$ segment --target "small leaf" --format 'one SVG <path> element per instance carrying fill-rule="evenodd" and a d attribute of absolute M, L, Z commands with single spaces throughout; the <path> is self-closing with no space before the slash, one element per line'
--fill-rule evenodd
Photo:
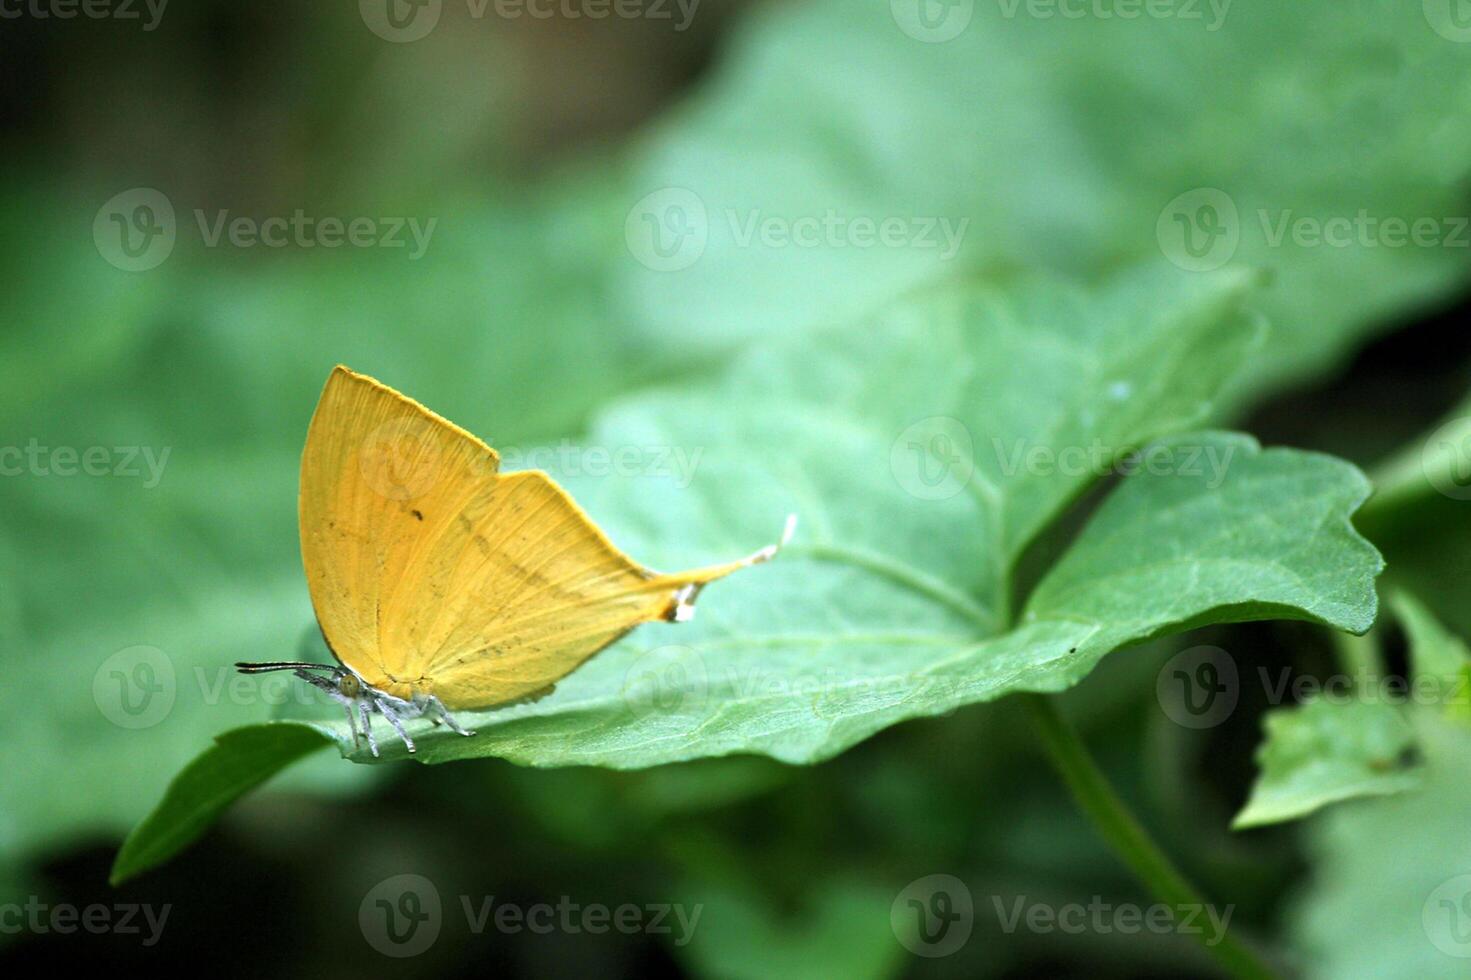
<path fill-rule="evenodd" d="M 1341 703 L 1314 701 L 1296 708 L 1272 710 L 1264 720 L 1266 738 L 1257 755 L 1261 773 L 1244 808 L 1231 824 L 1238 830 L 1298 819 L 1335 802 L 1366 796 L 1388 796 L 1420 786 L 1421 774 L 1407 761 L 1415 746 L 1413 730 L 1402 709 L 1390 703 L 1363 701 Z"/>
<path fill-rule="evenodd" d="M 1460 638 L 1449 632 L 1433 615 L 1426 606 L 1408 592 L 1400 590 L 1393 599 L 1394 610 L 1407 635 L 1412 668 L 1416 703 L 1434 703 L 1449 717 L 1464 721 L 1471 721 L 1471 652 Z"/>
<path fill-rule="evenodd" d="M 1265 739 L 1256 756 L 1261 771 L 1248 802 L 1232 823 L 1237 830 L 1301 818 L 1331 803 L 1366 796 L 1392 795 L 1420 786 L 1423 774 L 1414 766 L 1418 750 L 1413 727 L 1414 717 L 1437 708 L 1448 718 L 1471 718 L 1471 657 L 1464 643 L 1444 628 L 1420 601 L 1401 589 L 1392 600 L 1396 614 L 1407 633 L 1411 666 L 1408 707 L 1392 702 L 1383 677 L 1369 676 L 1360 683 L 1379 686 L 1377 691 L 1363 690 L 1348 702 L 1313 701 L 1296 708 L 1272 710 L 1264 720 Z"/>
<path fill-rule="evenodd" d="M 158 806 L 129 834 L 115 860 L 110 879 L 115 886 L 167 860 L 194 841 L 231 803 L 291 764 L 325 747 L 332 740 L 313 727 L 292 723 L 243 727 L 217 736 L 214 744 L 176 775 Z"/>
<path fill-rule="evenodd" d="M 1465 980 L 1471 945 L 1467 913 L 1471 908 L 1471 841 L 1465 816 L 1471 811 L 1471 730 L 1445 721 L 1433 712 L 1414 712 L 1416 740 L 1424 752 L 1424 782 L 1421 790 L 1330 809 L 1307 824 L 1313 872 L 1290 910 L 1291 931 L 1310 978 L 1372 977 L 1376 980 Z"/>

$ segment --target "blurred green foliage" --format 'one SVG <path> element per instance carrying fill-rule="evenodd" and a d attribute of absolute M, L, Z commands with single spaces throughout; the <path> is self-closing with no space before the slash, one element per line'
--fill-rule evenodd
<path fill-rule="evenodd" d="M 811 331 L 830 338 L 829 366 L 869 349 L 874 312 L 932 286 L 1006 288 L 1042 272 L 1088 292 L 1142 264 L 1174 272 L 1157 226 L 1173 200 L 1204 187 L 1223 192 L 1239 216 L 1233 263 L 1266 269 L 1271 283 L 1248 302 L 1272 327 L 1223 415 L 1271 422 L 1275 395 L 1327 383 L 1366 339 L 1406 324 L 1465 289 L 1464 249 L 1270 243 L 1282 216 L 1449 219 L 1467 212 L 1471 47 L 1436 33 L 1418 3 L 1236 1 L 1216 31 L 1202 21 L 1038 18 L 982 3 L 955 39 L 927 44 L 903 33 L 887 3 L 823 0 L 710 13 L 727 31 L 709 72 L 631 136 L 539 156 L 538 86 L 564 85 L 588 104 L 658 107 L 665 92 L 622 87 L 547 57 L 539 37 L 457 17 L 412 46 L 382 43 L 348 9 L 286 14 L 181 7 L 145 37 L 86 22 L 49 24 L 51 128 L 8 149 L 0 198 L 0 445 L 169 449 L 162 477 L 0 477 L 0 900 L 35 893 L 82 903 L 102 896 L 107 861 L 71 864 L 112 846 L 161 797 L 166 782 L 217 733 L 277 714 L 258 689 L 229 695 L 229 662 L 289 655 L 312 622 L 295 548 L 296 459 L 325 372 L 339 361 L 382 377 L 502 448 L 585 438 L 594 417 L 637 429 L 648 405 L 701 405 L 690 424 L 715 453 L 725 406 L 760 402 L 780 381 L 762 359 Z M 191 882 L 238 889 L 234 921 L 296 938 L 292 967 L 342 975 L 379 964 L 353 920 L 360 897 L 383 877 L 419 868 L 451 892 L 709 903 L 692 944 L 656 952 L 630 942 L 445 944 L 411 966 L 425 975 L 492 960 L 525 972 L 686 970 L 704 976 L 996 975 L 1087 968 L 1091 975 L 1136 976 L 1206 969 L 1181 937 L 1001 933 L 986 896 L 1147 901 L 1069 808 L 1007 702 L 895 728 L 811 770 L 736 757 L 630 773 L 520 770 L 493 760 L 385 772 L 322 755 L 254 799 L 144 895 L 180 904 L 171 940 L 184 949 L 220 912 Z M 1329 809 L 1301 847 L 1292 829 L 1228 838 L 1225 827 L 1245 796 L 1257 726 L 1249 706 L 1211 734 L 1167 723 L 1150 691 L 1165 649 L 1110 659 L 1066 700 L 1106 767 L 1207 892 L 1238 905 L 1237 922 L 1327 976 L 1451 976 L 1460 963 L 1428 941 L 1420 910 L 1438 884 L 1467 871 L 1456 721 L 1427 723 L 1425 790 Z M 1438 495 L 1415 466 L 1421 439 L 1448 403 L 1395 418 L 1410 464 L 1399 493 L 1360 522 L 1400 580 L 1462 630 L 1470 527 L 1465 502 Z M 439 221 L 422 260 L 389 250 L 206 248 L 193 209 L 249 214 L 415 215 Z M 958 249 L 797 248 L 737 240 L 752 214 L 789 220 L 829 212 L 966 221 Z M 978 898 L 977 937 L 951 958 L 922 962 L 895 944 L 887 906 L 906 883 L 939 870 L 959 874 Z M 130 274 L 106 263 L 90 233 L 101 203 L 135 185 L 163 189 L 181 216 L 176 250 L 158 269 Z M 638 262 L 625 226 L 638 201 L 669 186 L 695 193 L 708 216 L 706 251 L 687 269 L 661 274 Z M 741 535 L 690 510 L 660 525 L 590 495 L 593 514 L 654 561 L 744 539 L 787 502 L 741 499 Z M 110 718 L 110 658 L 141 646 L 161 651 L 178 693 L 162 723 L 130 729 Z M 1208 634 L 1244 660 L 1318 667 L 1312 631 L 1264 627 Z M 1368 467 L 1386 447 L 1344 421 L 1352 406 L 1338 403 L 1294 430 Z M 818 469 L 834 442 L 762 451 L 762 468 Z M 873 356 L 865 381 L 881 389 L 902 350 Z M 748 373 L 734 392 L 717 381 L 739 358 Z M 1050 566 L 1067 541 L 1034 541 Z M 700 477 L 735 480 L 732 459 Z M 822 377 L 821 358 L 785 383 Z M 269 905 L 299 913 L 282 928 Z"/>

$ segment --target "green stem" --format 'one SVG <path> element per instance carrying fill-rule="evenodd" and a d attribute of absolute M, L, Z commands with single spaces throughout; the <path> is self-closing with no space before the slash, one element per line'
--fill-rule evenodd
<path fill-rule="evenodd" d="M 1052 699 L 1041 694 L 1022 695 L 1051 760 L 1070 789 L 1076 801 L 1114 851 L 1158 900 L 1173 908 L 1188 906 L 1204 909 L 1208 903 L 1148 835 L 1106 779 L 1072 727 L 1060 716 Z M 1215 944 L 1204 947 L 1231 976 L 1253 980 L 1271 980 L 1278 976 L 1253 950 L 1228 933 Z M 1204 943 L 1206 935 L 1198 933 Z"/>
<path fill-rule="evenodd" d="M 1358 636 L 1351 634 L 1334 632 L 1333 637 L 1336 650 L 1341 668 L 1357 681 L 1366 680 L 1371 682 L 1383 675 L 1383 663 L 1376 642 L 1368 636 Z"/>
<path fill-rule="evenodd" d="M 1452 422 L 1443 423 L 1444 433 L 1439 428 L 1425 437 L 1438 436 L 1433 444 L 1418 440 L 1389 459 L 1375 466 L 1368 474 L 1376 491 L 1354 516 L 1356 523 L 1379 520 L 1427 499 L 1433 499 L 1436 489 L 1456 479 L 1455 465 L 1460 461 L 1460 449 L 1471 434 L 1471 401 L 1463 401 L 1451 413 Z"/>

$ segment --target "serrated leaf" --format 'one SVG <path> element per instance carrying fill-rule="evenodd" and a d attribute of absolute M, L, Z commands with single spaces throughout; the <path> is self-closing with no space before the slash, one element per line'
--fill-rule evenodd
<path fill-rule="evenodd" d="M 1259 448 L 1247 437 L 1216 433 L 1157 441 L 1035 593 L 1015 627 L 1007 626 L 1012 561 L 1033 535 L 1102 473 L 1096 468 L 1061 464 L 1066 447 L 1103 446 L 1106 470 L 1117 454 L 1206 415 L 1211 397 L 1249 348 L 1255 331 L 1235 313 L 1246 279 L 1152 275 L 1124 281 L 1101 296 L 1085 297 L 1042 283 L 1011 290 L 953 290 L 909 304 L 841 336 L 804 338 L 746 359 L 713 396 L 665 395 L 629 401 L 606 416 L 594 434 L 594 445 L 698 447 L 704 454 L 687 490 L 668 479 L 568 479 L 571 490 L 634 552 L 664 565 L 741 550 L 771 534 L 777 516 L 790 509 L 804 515 L 803 532 L 779 561 L 711 589 L 693 626 L 649 628 L 590 662 L 541 702 L 497 711 L 464 713 L 475 738 L 424 732 L 418 758 L 429 762 L 494 754 L 532 765 L 595 764 L 626 768 L 735 752 L 759 752 L 796 764 L 824 759 L 891 724 L 1016 692 L 1065 690 L 1118 646 L 1210 621 L 1286 615 L 1361 631 L 1373 620 L 1378 556 L 1348 525 L 1368 486 L 1353 467 L 1320 455 Z M 937 500 L 902 457 L 933 450 L 938 433 L 969 443 L 962 467 L 971 477 Z M 1017 446 L 1056 454 L 1052 465 L 1008 463 Z M 889 366 L 881 376 L 860 368 L 878 361 Z"/>
<path fill-rule="evenodd" d="M 554 697 L 498 724 L 493 714 L 478 722 L 498 753 L 529 764 L 643 765 L 714 752 L 761 751 L 790 762 L 810 762 L 827 757 L 890 723 L 1020 691 L 1059 691 L 1079 681 L 1104 654 L 1124 644 L 1210 621 L 1290 615 L 1361 630 L 1371 621 L 1377 556 L 1348 526 L 1347 518 L 1366 488 L 1353 468 L 1326 458 L 1282 450 L 1262 453 L 1244 436 L 1202 435 L 1195 445 L 1235 450 L 1238 456 L 1224 484 L 1211 490 L 1200 480 L 1142 475 L 1127 479 L 1075 544 L 1076 559 L 1043 582 L 1017 628 L 997 635 L 946 636 L 938 631 L 885 635 L 877 629 L 886 613 L 951 620 L 961 627 L 955 592 L 892 564 L 817 547 L 820 560 L 804 565 L 788 560 L 775 587 L 778 597 L 745 610 L 721 603 L 722 621 L 680 646 L 645 654 L 652 662 L 619 651 L 568 680 L 579 695 L 560 710 Z M 1311 521 L 1297 526 L 1292 500 L 1259 493 L 1264 487 L 1289 493 L 1330 491 Z M 1167 554 L 1168 561 L 1131 566 L 1108 556 L 1119 545 Z M 1147 590 L 1134 614 L 1113 599 L 1118 574 Z M 863 629 L 822 636 L 803 624 L 847 619 Z M 433 751 L 455 757 L 474 742 L 435 741 Z M 1342 586 L 1325 570 L 1345 571 L 1350 584 Z M 655 674 L 655 692 L 640 688 L 646 673 Z M 1332 583 L 1326 594 L 1314 594 L 1314 582 Z M 1281 549 L 1293 558 L 1262 558 Z M 1245 525 L 1228 532 L 1232 516 Z"/>
<path fill-rule="evenodd" d="M 1060 691 L 1080 681 L 1105 654 L 1121 646 L 1208 622 L 1289 616 L 1362 632 L 1373 620 L 1379 557 L 1348 521 L 1369 490 L 1355 468 L 1320 454 L 1262 449 L 1246 436 L 1214 432 L 1156 438 L 1208 416 L 1212 397 L 1250 350 L 1258 331 L 1238 313 L 1248 278 L 1230 273 L 1206 277 L 1148 274 L 1089 297 L 1042 281 L 1007 289 L 953 289 L 910 301 L 845 333 L 804 337 L 749 355 L 713 392 L 656 394 L 628 400 L 601 417 L 588 443 L 597 448 L 661 447 L 697 465 L 687 472 L 608 477 L 564 472 L 568 488 L 631 553 L 668 567 L 746 550 L 773 533 L 780 514 L 795 510 L 805 517 L 800 536 L 777 561 L 735 576 L 703 598 L 694 624 L 647 626 L 569 676 L 546 699 L 506 709 L 459 713 L 474 737 L 415 726 L 421 762 L 496 756 L 535 766 L 591 764 L 624 769 L 733 753 L 761 753 L 792 764 L 818 762 L 893 724 L 1022 691 Z M 1028 542 L 1092 484 L 1121 467 L 1127 474 L 1012 622 L 1013 563 Z M 387 738 L 381 760 L 354 746 L 345 725 L 331 723 L 342 751 L 360 762 L 405 758 L 401 742 Z M 1067 462 L 1070 448 L 1099 451 L 1090 461 Z"/>
<path fill-rule="evenodd" d="M 1233 829 L 1246 829 L 1301 818 L 1330 804 L 1359 797 L 1391 795 L 1419 787 L 1422 775 L 1413 767 L 1414 731 L 1402 710 L 1397 705 L 1368 701 L 1332 702 L 1319 700 L 1294 708 L 1273 710 L 1264 719 L 1265 740 L 1256 757 L 1261 771 L 1248 803 L 1232 822 Z"/>

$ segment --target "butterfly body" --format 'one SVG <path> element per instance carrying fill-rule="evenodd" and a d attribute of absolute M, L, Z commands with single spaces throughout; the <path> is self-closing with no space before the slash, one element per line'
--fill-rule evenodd
<path fill-rule="evenodd" d="M 306 664 L 240 665 L 242 669 L 290 669 L 346 706 L 355 741 L 360 720 L 377 755 L 369 722 L 372 714 L 383 714 L 414 751 L 401 721 L 426 716 L 462 732 L 448 711 L 496 707 L 544 696 L 562 677 L 643 622 L 687 620 L 701 587 L 733 571 L 774 557 L 778 544 L 732 562 L 667 575 L 644 568 L 616 548 L 562 488 L 540 470 L 501 474 L 497 453 L 478 438 L 372 378 L 338 367 L 329 378 L 311 424 L 302 460 L 299 512 L 303 561 L 317 620 L 339 666 L 328 679 Z"/>

